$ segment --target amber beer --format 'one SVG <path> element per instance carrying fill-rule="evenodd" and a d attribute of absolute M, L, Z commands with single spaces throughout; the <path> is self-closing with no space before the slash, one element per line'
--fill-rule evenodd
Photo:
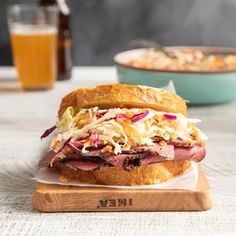
<path fill-rule="evenodd" d="M 10 35 L 12 43 L 12 51 L 14 60 L 18 74 L 18 78 L 21 83 L 23 88 L 30 90 L 47 89 L 52 88 L 57 76 L 57 43 L 58 21 L 58 8 L 54 7 L 40 7 L 34 4 L 17 4 L 9 7 L 8 10 L 8 22 Z"/>
<path fill-rule="evenodd" d="M 28 29 L 23 27 L 14 30 L 10 32 L 11 36 L 13 52 L 14 60 L 16 66 L 18 71 L 18 76 L 23 88 L 28 89 L 43 89 L 52 87 L 56 78 L 57 69 L 55 61 L 56 61 L 57 34 L 56 29 L 48 27 L 39 29 L 35 28 Z"/>

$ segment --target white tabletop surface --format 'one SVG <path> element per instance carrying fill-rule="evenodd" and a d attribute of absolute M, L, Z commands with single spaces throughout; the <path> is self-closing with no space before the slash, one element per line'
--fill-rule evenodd
<path fill-rule="evenodd" d="M 203 162 L 203 166 L 207 175 L 212 189 L 214 205 L 212 210 L 201 212 L 162 212 L 116 213 L 39 213 L 31 208 L 31 200 L 34 183 L 31 179 L 36 169 L 36 161 L 47 145 L 39 141 L 39 137 L 42 131 L 54 124 L 56 114 L 61 97 L 72 89 L 79 86 L 89 86 L 100 84 L 117 82 L 114 67 L 89 67 L 75 68 L 72 80 L 65 82 L 58 82 L 53 90 L 37 92 L 23 92 L 16 89 L 15 72 L 10 68 L 0 67 L 0 73 L 0 235 L 104 235 L 207 235 L 236 235 L 236 101 L 221 105 L 190 107 L 190 116 L 202 119 L 200 126 L 209 138 L 207 145 L 207 157 Z"/>

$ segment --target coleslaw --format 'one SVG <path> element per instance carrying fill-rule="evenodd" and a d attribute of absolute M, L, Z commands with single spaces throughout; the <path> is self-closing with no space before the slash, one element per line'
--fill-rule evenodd
<path fill-rule="evenodd" d="M 51 150 L 59 150 L 66 142 L 75 147 L 80 149 L 83 153 L 88 152 L 88 148 L 92 147 L 96 148 L 100 146 L 104 147 L 104 150 L 118 154 L 125 150 L 129 150 L 134 147 L 142 145 L 154 145 L 154 138 L 157 137 L 161 140 L 162 145 L 164 145 L 169 141 L 173 141 L 180 140 L 192 144 L 203 145 L 207 137 L 196 127 L 196 123 L 201 121 L 197 119 L 190 119 L 179 113 L 168 113 L 145 108 L 146 109 L 134 108 L 129 109 L 125 108 L 121 108 L 101 109 L 96 107 L 85 109 L 80 109 L 76 115 L 72 107 L 68 107 L 65 111 L 61 118 L 58 118 L 56 124 L 56 128 L 53 132 L 53 137 L 51 143 Z"/>

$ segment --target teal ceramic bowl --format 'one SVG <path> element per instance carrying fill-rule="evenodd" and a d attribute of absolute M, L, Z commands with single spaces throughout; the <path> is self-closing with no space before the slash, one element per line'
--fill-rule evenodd
<path fill-rule="evenodd" d="M 156 87 L 162 87 L 168 84 L 171 79 L 174 83 L 177 94 L 181 96 L 190 102 L 190 104 L 208 104 L 221 103 L 236 99 L 236 71 L 230 71 L 204 72 L 187 72 L 175 71 L 155 70 L 134 68 L 134 67 L 123 64 L 131 59 L 139 58 L 142 57 L 147 49 L 136 49 L 127 51 L 116 54 L 113 61 L 116 63 L 118 78 L 120 83 L 131 84 L 137 84 Z M 176 49 L 181 50 L 198 49 L 204 52 L 222 54 L 236 54 L 236 49 L 226 48 L 200 47 L 167 47 L 166 50 L 171 50 Z"/>

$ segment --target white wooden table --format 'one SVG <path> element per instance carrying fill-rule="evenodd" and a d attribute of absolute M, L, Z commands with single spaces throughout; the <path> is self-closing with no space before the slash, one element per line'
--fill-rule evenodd
<path fill-rule="evenodd" d="M 38 139 L 44 129 L 54 124 L 56 114 L 60 99 L 65 93 L 78 86 L 87 86 L 99 84 L 116 82 L 116 75 L 113 67 L 91 67 L 75 68 L 72 81 L 57 83 L 56 88 L 50 91 L 34 92 L 21 92 L 16 89 L 15 74 L 12 68 L 1 68 L 0 70 L 0 235 L 85 235 L 182 235 L 236 235 L 236 102 L 220 105 L 190 108 L 190 116 L 202 119 L 201 127 L 209 137 L 207 146 L 208 154 L 203 164 L 212 188 L 214 203 L 213 209 L 205 212 L 194 212 L 110 213 L 55 213 L 51 214 L 39 213 L 32 209 L 31 198 L 34 183 L 31 179 L 35 170 L 36 161 L 47 145 Z"/>

